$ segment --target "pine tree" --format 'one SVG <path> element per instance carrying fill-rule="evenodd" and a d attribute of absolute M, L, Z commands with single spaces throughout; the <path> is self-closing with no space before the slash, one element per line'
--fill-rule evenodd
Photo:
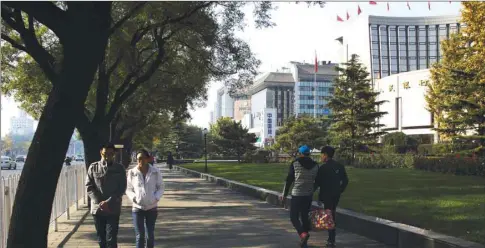
<path fill-rule="evenodd" d="M 342 67 L 338 67 L 339 76 L 335 81 L 335 92 L 328 105 L 332 110 L 333 123 L 331 129 L 335 136 L 334 140 L 340 145 L 340 149 L 346 152 L 350 152 L 352 164 L 357 150 L 367 146 L 376 144 L 379 136 L 386 133 L 376 130 L 383 125 L 377 123 L 377 119 L 388 113 L 386 112 L 379 112 L 378 107 L 385 101 L 375 101 L 379 93 L 373 91 L 370 83 L 369 74 L 364 66 L 359 61 L 359 55 L 353 54 L 350 60 Z"/>
<path fill-rule="evenodd" d="M 443 54 L 442 60 L 430 69 L 432 82 L 429 86 L 427 97 L 428 108 L 434 115 L 438 125 L 436 129 L 442 138 L 458 138 L 479 143 L 477 150 L 483 152 L 485 145 L 485 66 L 483 62 L 485 58 L 485 33 L 482 29 L 485 25 L 485 2 L 463 2 L 463 8 L 461 18 L 461 28 L 459 33 L 452 34 L 449 39 L 441 42 Z"/>

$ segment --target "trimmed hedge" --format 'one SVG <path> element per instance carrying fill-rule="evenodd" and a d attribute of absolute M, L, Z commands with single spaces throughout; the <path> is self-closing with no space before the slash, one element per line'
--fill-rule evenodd
<path fill-rule="evenodd" d="M 415 157 L 414 168 L 417 169 L 435 172 L 449 173 L 457 175 L 485 176 L 485 158 L 478 158 L 455 156 L 449 156 L 445 157 Z"/>
<path fill-rule="evenodd" d="M 411 154 L 403 154 L 405 155 L 395 154 L 382 153 L 380 154 L 358 154 L 354 162 L 354 167 L 359 168 L 379 169 L 384 168 L 413 168 L 414 162 L 415 157 Z"/>

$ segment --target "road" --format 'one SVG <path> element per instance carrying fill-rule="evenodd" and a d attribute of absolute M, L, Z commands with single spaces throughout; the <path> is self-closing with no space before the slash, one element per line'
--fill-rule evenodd
<path fill-rule="evenodd" d="M 24 164 L 23 162 L 17 162 L 17 166 L 16 170 L 12 170 L 4 169 L 1 170 L 1 177 L 3 177 L 5 178 L 12 175 L 19 175 L 21 172 L 23 168 Z M 79 161 L 74 161 L 70 163 L 73 165 L 82 164 L 85 162 Z M 64 166 L 66 166 L 65 164 Z"/>

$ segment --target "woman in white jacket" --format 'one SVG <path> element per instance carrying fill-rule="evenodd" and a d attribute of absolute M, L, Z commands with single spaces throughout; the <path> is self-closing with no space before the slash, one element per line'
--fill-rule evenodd
<path fill-rule="evenodd" d="M 147 150 L 142 150 L 137 153 L 137 157 L 138 165 L 128 171 L 127 178 L 127 186 L 126 195 L 133 203 L 132 213 L 135 232 L 136 234 L 136 248 L 145 248 L 145 240 L 147 248 L 154 248 L 154 232 L 157 215 L 157 205 L 163 194 L 164 190 L 163 178 L 159 169 L 149 164 L 150 155 Z"/>

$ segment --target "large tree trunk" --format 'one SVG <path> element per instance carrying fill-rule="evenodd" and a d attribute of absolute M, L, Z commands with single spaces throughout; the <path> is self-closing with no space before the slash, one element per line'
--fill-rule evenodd
<path fill-rule="evenodd" d="M 64 24 L 67 34 L 66 38 L 62 41 L 64 55 L 59 80 L 51 92 L 41 117 L 22 172 L 15 199 L 9 232 L 7 247 L 12 248 L 38 248 L 47 247 L 47 238 L 52 206 L 58 180 L 73 131 L 78 117 L 82 114 L 88 91 L 106 46 L 110 21 L 110 15 L 111 3 L 105 1 L 105 5 L 98 3 L 95 10 L 91 7 L 93 3 L 78 3 L 77 8 L 70 9 L 68 23 Z"/>

